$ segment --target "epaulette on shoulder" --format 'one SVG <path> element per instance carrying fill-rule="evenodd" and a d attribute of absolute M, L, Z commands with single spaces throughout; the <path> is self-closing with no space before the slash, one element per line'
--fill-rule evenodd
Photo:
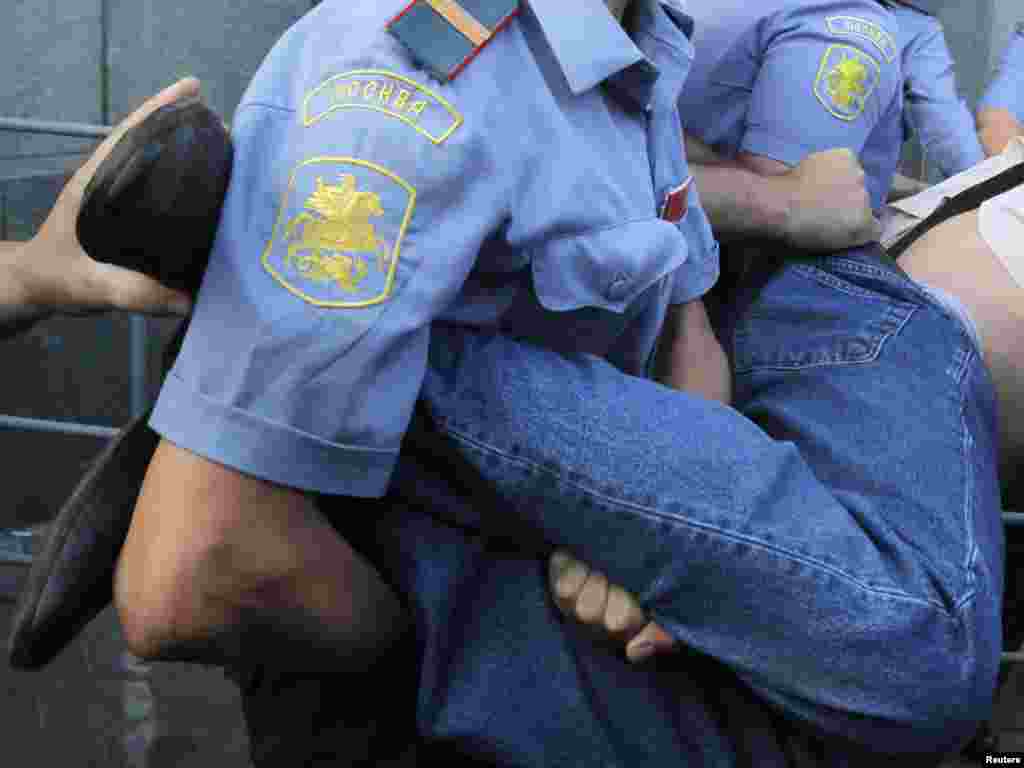
<path fill-rule="evenodd" d="M 934 17 L 934 12 L 925 3 L 920 0 L 887 0 L 889 1 L 879 0 L 885 5 L 891 6 L 896 5 L 905 7 L 927 16 Z"/>
<path fill-rule="evenodd" d="M 419 0 L 413 0 L 387 24 L 387 30 L 405 46 L 416 61 L 442 82 L 453 80 L 519 11 L 519 0 Z"/>

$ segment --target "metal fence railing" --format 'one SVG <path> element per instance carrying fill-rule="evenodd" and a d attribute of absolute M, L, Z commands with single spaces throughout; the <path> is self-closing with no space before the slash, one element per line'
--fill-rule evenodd
<path fill-rule="evenodd" d="M 130 410 L 133 417 L 141 413 L 146 408 L 147 388 L 145 355 L 148 334 L 145 318 L 134 316 L 129 321 L 129 364 Z M 57 121 L 46 121 L 20 118 L 0 117 L 0 131 L 35 134 L 45 134 L 100 139 L 110 134 L 112 127 L 103 125 Z M 118 432 L 117 428 L 73 422 L 55 421 L 0 415 L 0 427 L 36 431 L 54 432 L 73 435 L 86 435 L 110 438 Z"/>
<path fill-rule="evenodd" d="M 128 356 L 130 409 L 132 418 L 143 412 L 147 405 L 147 383 L 146 352 L 148 332 L 145 317 L 134 316 L 129 319 L 129 343 Z M 0 131 L 34 134 L 44 134 L 96 139 L 105 138 L 113 129 L 109 126 L 80 123 L 0 117 Z M 102 438 L 110 438 L 119 433 L 119 428 L 72 421 L 59 421 L 0 414 L 0 428 Z M 31 530 L 8 530 L 0 532 L 0 563 L 31 563 Z"/>
<path fill-rule="evenodd" d="M 6 117 L 0 117 L 0 131 L 21 133 L 58 135 L 85 138 L 104 138 L 111 132 L 112 128 L 108 126 L 79 123 L 55 121 L 46 121 Z"/>

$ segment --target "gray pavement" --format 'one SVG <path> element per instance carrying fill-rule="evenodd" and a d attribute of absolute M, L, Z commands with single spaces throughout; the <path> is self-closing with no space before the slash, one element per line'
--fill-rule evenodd
<path fill-rule="evenodd" d="M 186 664 L 142 664 L 127 653 L 115 615 L 109 608 L 63 653 L 46 668 L 36 672 L 15 671 L 0 659 L 0 720 L 3 724 L 0 764 L 8 768 L 62 766 L 84 768 L 249 768 L 247 743 L 237 690 L 219 671 Z M 0 563 L 0 629 L 5 645 L 14 602 L 25 572 L 24 565 Z"/>

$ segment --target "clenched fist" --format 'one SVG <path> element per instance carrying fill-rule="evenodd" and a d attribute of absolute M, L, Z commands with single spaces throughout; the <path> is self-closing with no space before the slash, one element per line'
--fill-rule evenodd
<path fill-rule="evenodd" d="M 549 560 L 549 582 L 554 601 L 564 615 L 603 631 L 614 641 L 624 646 L 627 657 L 632 663 L 638 663 L 656 654 L 670 651 L 675 648 L 677 642 L 657 624 L 647 621 L 645 614 L 635 598 L 617 585 L 610 584 L 605 576 L 563 551 L 556 551 Z"/>
<path fill-rule="evenodd" d="M 785 240 L 804 250 L 833 252 L 876 241 L 880 238 L 882 226 L 874 215 L 866 185 L 866 175 L 856 156 L 849 149 L 837 148 L 809 155 L 797 166 L 779 177 L 789 192 L 787 197 L 789 213 L 785 230 Z"/>

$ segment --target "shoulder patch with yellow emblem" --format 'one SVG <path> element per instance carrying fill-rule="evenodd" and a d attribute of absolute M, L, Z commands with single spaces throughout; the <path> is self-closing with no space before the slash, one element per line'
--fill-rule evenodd
<path fill-rule="evenodd" d="M 413 0 L 394 18 L 387 24 L 387 30 L 405 46 L 416 60 L 442 82 L 453 80 L 519 11 L 519 0 Z"/>
<path fill-rule="evenodd" d="M 416 191 L 409 183 L 384 167 L 372 162 L 349 157 L 316 157 L 302 162 L 293 171 L 281 203 L 271 239 L 262 256 L 263 267 L 282 287 L 311 305 L 330 308 L 358 308 L 378 305 L 387 300 L 394 290 L 403 239 L 415 206 Z"/>
<path fill-rule="evenodd" d="M 823 56 L 814 85 L 815 95 L 830 113 L 841 120 L 852 121 L 858 118 L 864 111 L 870 98 L 881 80 L 881 68 L 877 60 L 854 46 L 837 44 L 829 47 Z"/>
<path fill-rule="evenodd" d="M 831 16 L 826 18 L 826 25 L 829 32 L 834 36 L 853 37 L 868 41 L 881 53 L 887 63 L 893 62 L 897 57 L 899 53 L 895 38 L 878 24 L 869 20 L 852 16 Z"/>
<path fill-rule="evenodd" d="M 435 144 L 443 144 L 463 122 L 463 116 L 453 105 L 434 91 L 403 75 L 385 70 L 373 69 L 356 69 L 332 76 L 308 93 L 303 102 L 303 126 L 309 127 L 340 110 L 363 109 L 375 111 L 398 119 Z"/>

